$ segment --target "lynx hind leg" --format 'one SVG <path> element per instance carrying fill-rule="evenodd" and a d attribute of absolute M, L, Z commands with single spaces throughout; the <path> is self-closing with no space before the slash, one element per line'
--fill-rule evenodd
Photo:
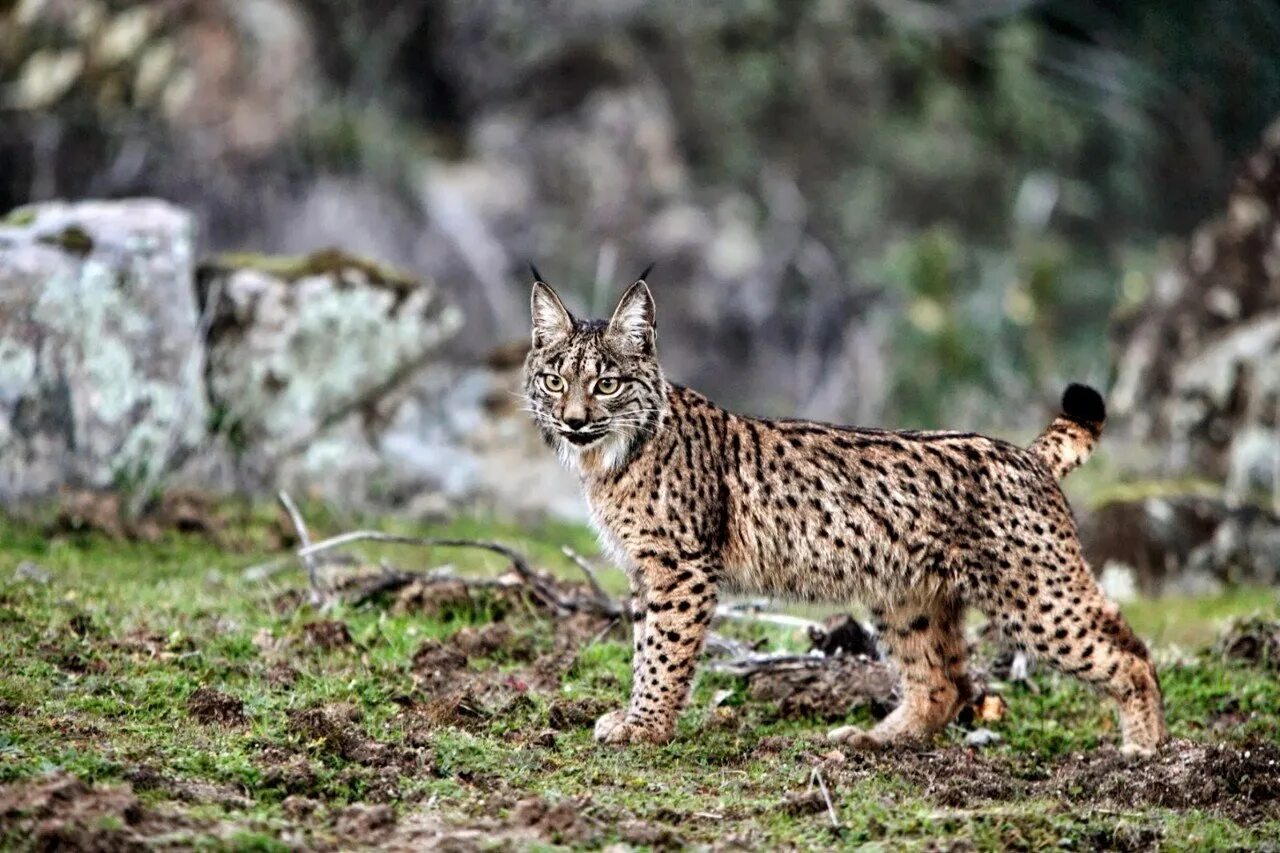
<path fill-rule="evenodd" d="M 967 650 L 963 634 L 963 607 L 957 599 L 946 599 L 923 605 L 900 606 L 882 614 L 873 610 L 883 646 L 900 671 L 902 700 L 900 705 L 870 731 L 864 731 L 852 726 L 841 727 L 829 732 L 828 739 L 864 749 L 879 749 L 893 744 L 926 742 L 951 721 L 961 706 L 971 698 L 972 691 L 966 668 Z"/>
<path fill-rule="evenodd" d="M 1027 575 L 1022 583 L 1002 591 L 1006 601 L 1013 602 L 1013 611 L 989 614 L 1009 639 L 1024 650 L 1109 695 L 1118 705 L 1124 752 L 1131 754 L 1151 754 L 1167 737 L 1159 680 L 1146 648 L 1113 605 L 1102 594 L 1084 562 L 1079 559 L 1065 571 L 1059 566 L 1042 565 Z"/>

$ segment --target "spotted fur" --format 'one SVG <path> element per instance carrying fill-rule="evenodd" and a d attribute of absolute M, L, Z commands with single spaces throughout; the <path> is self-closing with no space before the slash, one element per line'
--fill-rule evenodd
<path fill-rule="evenodd" d="M 903 702 L 871 731 L 837 728 L 830 737 L 866 748 L 927 739 L 945 725 L 970 696 L 962 624 L 966 607 L 977 607 L 993 621 L 1008 642 L 1099 688 L 1118 702 L 1125 749 L 1150 752 L 1166 738 L 1159 684 L 1145 647 L 1101 593 L 1083 558 L 1074 519 L 1056 480 L 1083 461 L 1096 442 L 1104 416 L 1097 392 L 1074 385 L 1064 400 L 1064 413 L 1027 449 L 972 433 L 883 431 L 796 420 L 764 420 L 727 412 L 694 391 L 666 382 L 657 360 L 653 297 L 642 279 L 627 291 L 609 322 L 576 320 L 544 282 L 534 283 L 533 346 L 526 363 L 526 392 L 531 410 L 548 443 L 578 472 L 603 542 L 629 574 L 635 606 L 634 679 L 629 707 L 599 719 L 595 737 L 603 742 L 666 742 L 673 733 L 721 589 L 808 601 L 860 601 L 869 607 L 884 646 L 901 673 Z"/>

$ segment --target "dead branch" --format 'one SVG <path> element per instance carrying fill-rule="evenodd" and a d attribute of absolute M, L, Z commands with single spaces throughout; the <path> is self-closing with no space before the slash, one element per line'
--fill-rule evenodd
<path fill-rule="evenodd" d="M 708 666 L 709 671 L 741 677 L 746 677 L 763 672 L 819 670 L 828 668 L 831 658 L 820 654 L 777 653 L 758 653 L 750 652 L 725 660 L 712 662 Z M 741 647 L 741 645 L 719 638 L 729 648 Z"/>
<path fill-rule="evenodd" d="M 722 619 L 759 622 L 793 628 L 801 628 L 807 631 L 814 630 L 824 630 L 824 626 L 820 623 L 801 617 L 786 614 L 763 612 L 756 605 L 748 603 L 717 605 L 715 617 Z"/>
<path fill-rule="evenodd" d="M 833 828 L 839 829 L 841 825 L 833 804 L 832 799 L 819 768 L 813 768 L 810 780 L 810 788 L 811 790 L 815 780 L 819 787 L 827 808 L 828 813 Z"/>
<path fill-rule="evenodd" d="M 312 544 L 307 526 L 299 510 L 287 491 L 281 490 L 278 494 L 279 501 L 290 518 L 300 542 L 304 549 Z M 310 555 L 303 555 L 299 550 L 299 559 L 307 575 L 312 606 L 319 606 L 324 601 L 324 595 L 319 586 L 317 568 L 317 559 Z"/>
<path fill-rule="evenodd" d="M 563 545 L 561 549 L 563 554 L 575 564 L 585 575 L 587 580 L 602 608 L 615 614 L 620 614 L 622 609 L 616 600 L 610 596 L 600 583 L 593 568 L 587 560 L 568 545 Z"/>
<path fill-rule="evenodd" d="M 506 545 L 492 541 L 408 536 L 368 530 L 359 530 L 342 534 L 301 548 L 297 553 L 300 558 L 310 557 L 353 542 L 368 541 L 424 547 L 457 547 L 474 548 L 491 551 L 507 558 L 515 571 L 543 603 L 561 615 L 578 609 L 563 600 L 546 579 L 534 571 L 524 556 Z"/>

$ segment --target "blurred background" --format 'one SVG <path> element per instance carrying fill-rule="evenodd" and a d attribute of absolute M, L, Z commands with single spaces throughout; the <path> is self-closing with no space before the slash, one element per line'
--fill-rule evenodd
<path fill-rule="evenodd" d="M 78 489 L 111 489 L 126 516 L 148 511 L 176 486 L 267 495 L 282 485 L 339 506 L 429 516 L 477 508 L 502 515 L 582 517 L 576 490 L 525 425 L 515 392 L 526 337 L 529 259 L 581 313 L 607 314 L 621 289 L 651 261 L 667 373 L 740 410 L 888 426 L 981 429 L 1025 443 L 1048 419 L 1067 380 L 1104 387 L 1114 415 L 1100 461 L 1078 476 L 1089 506 L 1117 505 L 1118 547 L 1134 547 L 1137 526 L 1165 532 L 1184 558 L 1245 510 L 1280 554 L 1271 513 L 1280 459 L 1280 4 L 1074 0 L 812 0 L 686 3 L 631 0 L 163 0 L 12 0 L 0 3 L 0 417 L 0 500 L 12 506 Z"/>

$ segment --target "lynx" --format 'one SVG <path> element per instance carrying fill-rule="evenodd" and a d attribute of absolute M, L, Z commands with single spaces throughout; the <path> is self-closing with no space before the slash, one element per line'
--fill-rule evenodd
<path fill-rule="evenodd" d="M 982 610 L 1007 642 L 1100 689 L 1118 703 L 1125 752 L 1149 754 L 1166 738 L 1160 687 L 1146 648 L 1099 589 L 1082 555 L 1075 522 L 1057 481 L 1086 460 L 1099 438 L 1106 414 L 1101 396 L 1091 388 L 1073 384 L 1064 392 L 1061 414 L 1026 448 L 971 433 L 895 431 L 747 417 L 722 409 L 694 391 L 666 381 L 656 356 L 655 305 L 644 275 L 627 290 L 609 321 L 576 319 L 535 270 L 532 297 L 532 346 L 526 361 L 525 389 L 530 410 L 547 443 L 578 473 L 603 546 L 629 573 L 634 623 L 633 683 L 629 707 L 602 716 L 595 725 L 595 739 L 612 744 L 665 742 L 672 738 L 721 589 L 804 601 L 861 602 L 869 609 L 881 643 L 901 674 L 901 704 L 869 731 L 843 725 L 828 737 L 862 750 L 929 741 L 971 697 L 962 620 L 967 606 Z"/>

